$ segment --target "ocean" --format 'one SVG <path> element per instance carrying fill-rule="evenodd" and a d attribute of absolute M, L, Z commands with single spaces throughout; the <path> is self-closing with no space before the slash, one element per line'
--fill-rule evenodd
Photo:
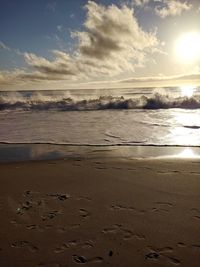
<path fill-rule="evenodd" d="M 76 147 L 76 149 L 83 147 L 97 147 L 103 149 L 107 148 L 126 147 L 192 147 L 196 148 L 200 147 L 200 87 L 191 87 L 144 88 L 103 89 L 95 90 L 90 89 L 72 90 L 34 91 L 0 92 L 0 143 L 4 144 L 3 148 L 5 149 L 5 144 L 14 146 L 19 145 L 34 145 L 59 146 L 63 149 L 70 147 Z"/>

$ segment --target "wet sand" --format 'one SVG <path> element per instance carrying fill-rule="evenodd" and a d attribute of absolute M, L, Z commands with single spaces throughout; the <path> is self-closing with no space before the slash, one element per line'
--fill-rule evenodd
<path fill-rule="evenodd" d="M 175 160 L 171 159 L 153 160 L 133 160 L 115 161 L 91 159 L 85 160 L 80 158 L 68 160 L 12 163 L 0 164 L 0 211 L 1 215 L 0 226 L 0 267 L 37 267 L 41 266 L 52 267 L 92 266 L 135 267 L 155 266 L 166 267 L 171 266 L 200 267 L 200 162 L 196 160 Z"/>

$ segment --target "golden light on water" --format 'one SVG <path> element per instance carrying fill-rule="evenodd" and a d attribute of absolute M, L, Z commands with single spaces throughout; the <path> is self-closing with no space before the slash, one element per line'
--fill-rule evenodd
<path fill-rule="evenodd" d="M 174 143 L 178 145 L 181 145 L 194 146 L 199 143 L 199 138 L 198 131 L 200 131 L 200 112 L 196 112 L 195 110 L 172 110 L 171 113 L 173 119 L 172 120 L 172 124 L 173 126 L 170 131 L 168 138 L 170 138 L 172 143 Z"/>
<path fill-rule="evenodd" d="M 174 112 L 174 119 L 175 123 L 181 126 L 182 125 L 190 126 L 199 125 L 200 119 L 200 115 L 199 113 L 195 113 L 195 111 L 194 110 L 190 111 L 187 110 L 183 111 L 178 111 Z"/>
<path fill-rule="evenodd" d="M 182 152 L 178 154 L 178 157 L 183 158 L 197 158 L 198 157 L 197 153 L 196 155 L 192 148 L 185 148 Z"/>
<path fill-rule="evenodd" d="M 184 97 L 192 97 L 195 91 L 195 87 L 190 85 L 184 85 L 186 86 L 182 86 L 180 87 L 181 91 L 181 95 Z"/>
<path fill-rule="evenodd" d="M 200 34 L 196 32 L 188 32 L 179 37 L 175 44 L 175 49 L 176 55 L 179 61 L 180 61 L 183 63 L 189 63 L 197 61 L 200 59 Z"/>

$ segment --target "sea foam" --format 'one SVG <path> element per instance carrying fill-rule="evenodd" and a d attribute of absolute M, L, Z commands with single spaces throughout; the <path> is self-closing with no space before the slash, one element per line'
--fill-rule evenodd
<path fill-rule="evenodd" d="M 17 94 L 13 94 L 5 96 L 0 96 L 0 110 L 47 110 L 70 111 L 84 111 L 95 110 L 118 109 L 164 109 L 177 108 L 192 109 L 196 109 L 200 108 L 200 97 L 195 96 L 191 97 L 174 97 L 170 95 L 165 95 L 157 93 L 152 95 L 148 96 L 143 95 L 139 97 L 128 98 L 115 96 L 104 96 L 83 98 L 83 99 L 75 97 L 63 95 L 58 97 L 52 96 L 45 96 L 39 94 L 27 97 L 21 95 L 16 93 Z"/>

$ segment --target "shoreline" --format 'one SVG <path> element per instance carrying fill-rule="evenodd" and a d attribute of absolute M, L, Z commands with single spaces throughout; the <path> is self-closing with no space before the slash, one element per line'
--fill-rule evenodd
<path fill-rule="evenodd" d="M 82 158 L 86 159 L 99 158 L 103 158 L 117 160 L 124 159 L 122 160 L 137 159 L 150 159 L 148 160 L 157 159 L 182 159 L 200 159 L 200 147 L 185 146 L 181 147 L 177 146 L 125 146 L 127 145 L 121 146 L 79 146 L 43 144 L 0 144 L 0 163 L 12 162 L 31 161 L 40 161 L 69 159 Z"/>

